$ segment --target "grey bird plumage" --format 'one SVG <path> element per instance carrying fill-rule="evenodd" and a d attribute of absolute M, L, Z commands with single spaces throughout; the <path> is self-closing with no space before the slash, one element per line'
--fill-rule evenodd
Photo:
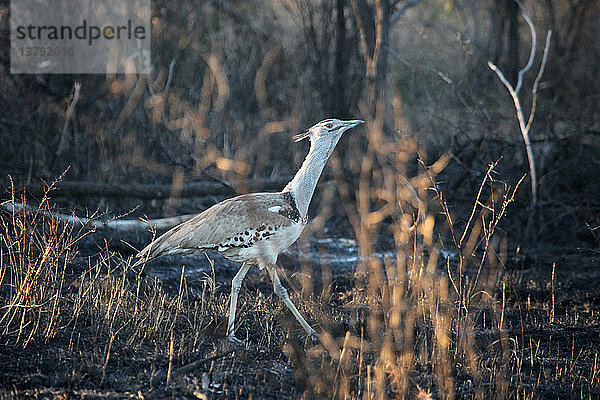
<path fill-rule="evenodd" d="M 280 297 L 309 335 L 316 339 L 317 335 L 313 328 L 305 321 L 291 301 L 276 272 L 275 265 L 279 253 L 296 241 L 306 224 L 309 205 L 321 173 L 343 132 L 364 122 L 360 120 L 343 121 L 336 119 L 326 119 L 294 137 L 297 142 L 309 137 L 311 144 L 309 152 L 301 167 L 294 177 L 282 191 L 277 193 L 256 193 L 238 196 L 218 203 L 191 219 L 173 228 L 159 237 L 138 253 L 139 260 L 133 265 L 136 266 L 158 256 L 196 253 L 212 250 L 218 251 L 226 257 L 244 263 L 232 281 L 230 310 L 228 324 L 228 338 L 233 342 L 238 342 L 234 335 L 234 326 L 237 301 L 242 282 L 251 265 L 257 265 L 261 269 L 266 267 L 272 280 L 275 293 Z"/>

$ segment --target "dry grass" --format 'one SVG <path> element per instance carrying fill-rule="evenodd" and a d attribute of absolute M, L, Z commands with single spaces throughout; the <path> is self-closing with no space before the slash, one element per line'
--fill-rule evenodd
<path fill-rule="evenodd" d="M 56 336 L 58 328 L 65 323 L 65 317 L 61 312 L 61 296 L 65 282 L 65 275 L 68 265 L 75 259 L 77 237 L 73 235 L 73 226 L 61 224 L 59 220 L 51 217 L 51 210 L 46 194 L 41 200 L 35 212 L 22 214 L 14 212 L 7 216 L 3 214 L 0 223 L 0 279 L 2 302 L 2 310 L 0 320 L 3 335 L 12 338 L 13 343 L 25 346 L 32 340 L 39 339 L 46 341 Z M 23 195 L 19 202 L 27 206 L 27 198 Z M 16 195 L 12 186 L 11 195 L 14 202 Z"/>
<path fill-rule="evenodd" d="M 360 258 L 355 279 L 356 285 L 335 308 L 324 310 L 323 326 L 344 325 L 347 332 L 342 333 L 339 326 L 324 334 L 323 344 L 304 353 L 299 346 L 287 345 L 285 351 L 295 363 L 298 375 L 303 377 L 307 398 L 428 398 L 485 398 L 498 390 L 508 393 L 506 366 L 510 365 L 508 345 L 504 317 L 506 302 L 497 297 L 497 287 L 511 285 L 506 274 L 506 241 L 496 234 L 497 227 L 514 197 L 520 181 L 512 188 L 494 177 L 496 164 L 490 164 L 477 191 L 469 218 L 459 226 L 453 221 L 454 217 L 435 178 L 449 161 L 445 155 L 430 166 L 420 157 L 418 174 L 410 178 L 406 174 L 406 165 L 416 150 L 414 142 L 384 137 L 377 121 L 371 121 L 368 135 L 369 147 L 355 174 L 361 177 L 356 197 L 358 211 L 352 212 L 352 206 L 347 207 L 358 241 Z M 504 352 L 491 373 L 482 371 L 475 335 L 482 313 L 497 334 Z M 378 241 L 393 245 L 393 255 L 382 258 L 375 250 Z M 348 189 L 340 179 L 342 195 L 348 195 Z"/>
<path fill-rule="evenodd" d="M 415 142 L 382 136 L 377 120 L 370 123 L 367 152 L 355 173 L 360 182 L 355 193 L 357 207 L 345 205 L 357 238 L 359 259 L 354 277 L 345 276 L 347 286 L 341 290 L 334 285 L 340 276 L 323 280 L 318 297 L 304 296 L 295 300 L 309 320 L 316 322 L 323 332 L 321 345 L 308 346 L 292 318 L 281 319 L 285 308 L 271 295 L 267 280 L 248 282 L 241 298 L 240 335 L 247 343 L 245 348 L 232 348 L 224 341 L 224 320 L 228 307 L 228 289 L 214 276 L 220 265 L 212 265 L 212 273 L 190 283 L 183 265 L 177 279 L 162 281 L 143 271 L 130 269 L 131 261 L 105 247 L 90 257 L 77 257 L 77 244 L 86 233 L 54 218 L 48 195 L 43 198 L 34 212 L 1 214 L 0 323 L 3 358 L 14 351 L 25 367 L 11 366 L 1 378 L 6 395 L 49 395 L 65 385 L 81 395 L 103 396 L 148 395 L 164 396 L 185 395 L 224 399 L 236 396 L 360 399 L 385 398 L 537 398 L 555 385 L 563 390 L 570 385 L 580 391 L 576 398 L 591 398 L 599 389 L 597 354 L 586 340 L 594 332 L 582 330 L 580 337 L 569 337 L 564 331 L 597 319 L 597 310 L 568 316 L 557 309 L 555 270 L 537 283 L 545 291 L 547 278 L 552 296 L 541 303 L 523 298 L 525 276 L 517 271 L 512 277 L 506 239 L 499 227 L 522 181 L 510 185 L 496 179 L 497 162 L 490 164 L 473 196 L 472 209 L 460 220 L 451 209 L 436 178 L 449 160 L 444 156 L 431 164 L 419 153 L 414 176 L 407 175 L 407 165 L 417 153 Z M 31 377 L 15 384 L 20 368 L 30 373 L 37 368 L 48 379 L 43 385 L 32 384 Z M 350 202 L 352 189 L 339 180 L 341 198 Z M 311 286 L 295 293 L 314 293 L 315 287 L 302 275 L 297 283 Z M 315 221 L 324 221 L 330 211 L 324 206 Z M 551 331 L 556 342 L 545 342 L 545 330 Z M 340 163 L 333 160 L 336 176 L 341 177 Z M 41 352 L 43 361 L 32 361 L 32 353 Z M 377 249 L 383 247 L 394 249 L 382 257 Z"/>

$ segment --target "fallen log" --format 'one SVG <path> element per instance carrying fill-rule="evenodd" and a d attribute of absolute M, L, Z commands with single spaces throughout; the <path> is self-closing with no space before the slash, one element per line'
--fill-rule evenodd
<path fill-rule="evenodd" d="M 160 184 L 111 184 L 75 181 L 58 181 L 53 183 L 52 198 L 87 196 L 150 199 L 163 199 L 172 197 L 175 192 L 177 197 L 198 197 L 231 195 L 252 192 L 281 190 L 289 179 L 264 179 L 258 178 L 245 181 L 232 185 L 223 182 L 196 182 L 179 186 Z M 189 214 L 171 217 L 154 219 L 105 219 L 81 217 L 44 210 L 40 210 L 36 207 L 12 201 L 0 203 L 1 208 L 10 213 L 33 213 L 40 212 L 47 217 L 58 219 L 65 223 L 84 227 L 88 229 L 111 229 L 128 232 L 138 232 L 151 228 L 160 231 L 169 229 L 192 218 L 198 214 Z M 25 186 L 25 191 L 40 196 L 45 196 L 48 187 L 45 183 Z"/>
<path fill-rule="evenodd" d="M 45 217 L 57 219 L 65 223 L 85 227 L 89 229 L 97 229 L 106 228 L 120 231 L 135 232 L 147 230 L 151 227 L 159 231 L 166 230 L 192 218 L 198 214 L 189 214 L 171 217 L 145 220 L 146 219 L 114 219 L 104 220 L 91 218 L 81 217 L 42 210 L 31 206 L 26 206 L 17 202 L 8 201 L 0 204 L 1 208 L 10 213 L 34 213 L 41 212 Z"/>

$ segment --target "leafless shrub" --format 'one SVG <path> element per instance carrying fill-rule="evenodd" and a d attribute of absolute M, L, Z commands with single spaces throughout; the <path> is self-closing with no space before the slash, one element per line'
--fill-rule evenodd
<path fill-rule="evenodd" d="M 40 338 L 46 340 L 55 336 L 60 329 L 68 322 L 61 310 L 66 271 L 77 255 L 77 242 L 86 234 L 82 226 L 75 230 L 75 225 L 62 223 L 61 219 L 54 216 L 48 195 L 55 183 L 50 183 L 37 207 L 27 212 L 21 212 L 15 208 L 9 213 L 0 210 L 0 296 L 2 303 L 0 310 L 0 327 L 2 335 L 25 347 L 31 340 Z M 24 193 L 19 197 L 11 184 L 10 196 L 13 203 L 17 201 L 26 206 L 28 201 Z"/>

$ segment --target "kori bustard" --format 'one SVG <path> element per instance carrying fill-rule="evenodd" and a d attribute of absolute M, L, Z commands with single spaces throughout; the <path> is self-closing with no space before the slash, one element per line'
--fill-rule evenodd
<path fill-rule="evenodd" d="M 285 288 L 280 281 L 275 266 L 278 255 L 296 241 L 306 224 L 309 205 L 319 178 L 326 163 L 343 133 L 347 130 L 363 123 L 363 120 L 352 120 L 326 119 L 294 137 L 295 141 L 310 138 L 310 149 L 301 167 L 293 178 L 280 193 L 256 193 L 238 196 L 218 203 L 191 219 L 173 228 L 159 237 L 138 253 L 139 260 L 135 266 L 161 255 L 179 255 L 216 250 L 229 259 L 243 263 L 232 282 L 227 334 L 230 341 L 239 342 L 234 333 L 235 316 L 239 292 L 244 278 L 251 265 L 255 264 L 261 269 L 266 268 L 272 280 L 274 291 L 284 302 L 305 330 L 315 341 L 318 337 L 317 333 L 305 320 L 293 304 Z"/>

